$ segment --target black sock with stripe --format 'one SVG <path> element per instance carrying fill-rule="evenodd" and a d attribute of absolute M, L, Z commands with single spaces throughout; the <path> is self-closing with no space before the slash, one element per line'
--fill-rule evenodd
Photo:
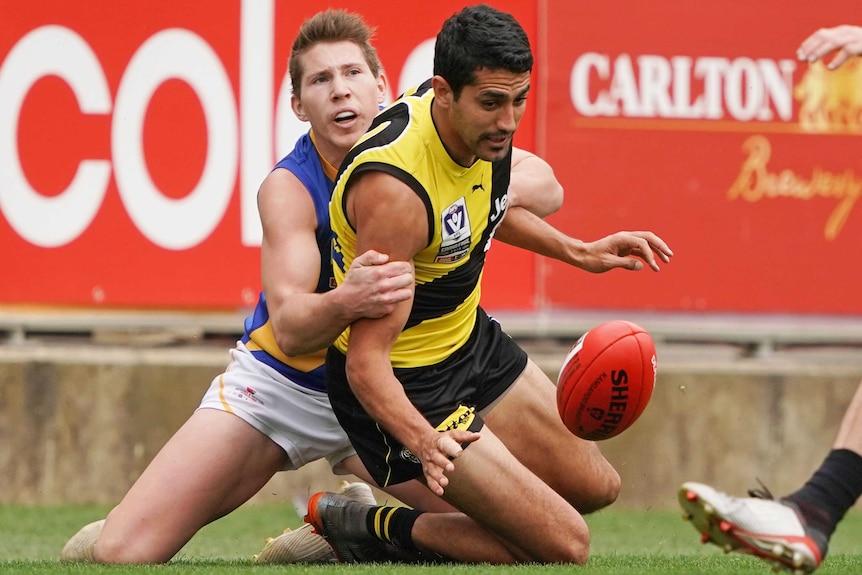
<path fill-rule="evenodd" d="M 836 449 L 831 451 L 818 469 L 803 487 L 784 498 L 796 502 L 810 524 L 830 536 L 839 522 L 862 494 L 862 456 L 848 449 Z"/>
<path fill-rule="evenodd" d="M 375 508 L 368 513 L 366 519 L 368 531 L 383 541 L 403 549 L 417 550 L 412 538 L 412 529 L 415 522 L 422 512 L 405 507 L 397 507 L 386 506 Z"/>

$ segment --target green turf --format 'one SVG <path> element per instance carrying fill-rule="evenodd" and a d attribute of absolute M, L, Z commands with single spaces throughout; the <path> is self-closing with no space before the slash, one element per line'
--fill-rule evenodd
<path fill-rule="evenodd" d="M 344 573 L 352 575 L 439 575 L 468 573 L 472 575 L 569 575 L 573 569 L 596 575 L 693 575 L 772 574 L 769 566 L 759 560 L 734 554 L 726 555 L 712 545 L 700 545 L 696 531 L 680 519 L 680 513 L 674 510 L 638 511 L 612 508 L 588 517 L 593 537 L 590 563 L 585 567 L 528 565 L 511 567 L 464 565 L 415 566 L 387 565 L 261 566 L 251 563 L 251 556 L 260 550 L 265 538 L 279 533 L 285 526 L 296 526 L 301 523 L 290 506 L 268 505 L 244 507 L 227 517 L 203 529 L 167 566 L 104 566 L 65 564 L 56 561 L 65 540 L 85 523 L 103 517 L 107 507 L 42 507 L 0 506 L 0 573 L 13 575 L 86 574 L 150 574 L 169 575 L 187 573 L 220 575 L 274 573 L 285 575 Z M 852 512 L 842 523 L 832 541 L 829 555 L 817 575 L 859 575 L 862 571 L 862 513 Z"/>

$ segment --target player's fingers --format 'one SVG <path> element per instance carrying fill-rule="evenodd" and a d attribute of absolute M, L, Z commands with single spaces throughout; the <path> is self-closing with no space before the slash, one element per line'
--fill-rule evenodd
<path fill-rule="evenodd" d="M 845 49 L 842 48 L 836 55 L 827 65 L 828 68 L 833 69 L 837 68 L 849 59 L 852 54 Z"/>
<path fill-rule="evenodd" d="M 400 303 L 407 300 L 411 298 L 413 294 L 412 285 L 412 281 L 409 287 L 401 287 L 397 289 L 388 292 L 387 296 L 387 301 L 392 304 Z"/>
<path fill-rule="evenodd" d="M 637 236 L 642 238 L 647 241 L 652 251 L 658 254 L 663 261 L 667 263 L 673 255 L 673 251 L 664 240 L 652 232 L 646 231 L 631 232 Z"/>
<path fill-rule="evenodd" d="M 652 248 L 650 243 L 639 234 L 644 234 L 655 235 L 648 232 L 637 232 L 635 235 L 635 243 L 630 251 L 632 254 L 642 258 L 649 267 L 655 271 L 659 271 L 659 267 L 655 257 L 655 253 Z M 635 271 L 641 269 L 640 265 L 630 265 L 626 268 Z M 641 264 L 638 261 L 628 257 L 630 263 Z"/>
<path fill-rule="evenodd" d="M 803 40 L 800 44 L 797 50 L 797 54 L 801 59 L 805 59 L 817 46 L 823 42 L 823 38 L 825 34 L 825 29 L 818 29 Z"/>
<path fill-rule="evenodd" d="M 438 496 L 442 496 L 444 494 L 444 490 L 442 486 L 433 478 L 426 473 L 425 477 L 426 479 L 426 484 L 429 489 Z"/>
<path fill-rule="evenodd" d="M 441 435 L 437 442 L 437 449 L 448 459 L 458 457 L 464 449 L 452 438 L 446 435 Z"/>
<path fill-rule="evenodd" d="M 388 261 L 380 265 L 381 274 L 385 276 L 385 277 L 398 278 L 400 283 L 405 285 L 413 282 L 413 267 L 411 262 L 400 260 Z"/>
<path fill-rule="evenodd" d="M 604 260 L 604 269 L 601 270 L 606 271 L 617 268 L 632 271 L 638 271 L 643 268 L 643 263 L 639 260 L 633 257 L 611 256 Z"/>
<path fill-rule="evenodd" d="M 423 463 L 423 469 L 428 487 L 438 495 L 442 495 L 444 488 L 448 485 L 449 481 L 445 474 L 448 471 L 454 470 L 454 465 L 444 456 L 438 452 L 427 461 Z"/>
<path fill-rule="evenodd" d="M 807 38 L 800 46 L 797 53 L 798 59 L 814 62 L 840 46 L 832 38 L 832 33 L 825 29 L 821 29 L 816 32 Z"/>
<path fill-rule="evenodd" d="M 387 263 L 389 259 L 387 254 L 380 253 L 374 250 L 369 250 L 355 258 L 353 264 L 355 265 L 368 266 L 381 265 Z"/>

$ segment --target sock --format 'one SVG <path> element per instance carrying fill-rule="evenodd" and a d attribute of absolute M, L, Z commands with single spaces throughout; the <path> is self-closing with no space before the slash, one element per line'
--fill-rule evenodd
<path fill-rule="evenodd" d="M 862 456 L 848 449 L 836 449 L 831 451 L 819 468 L 803 487 L 784 498 L 797 503 L 803 515 L 810 525 L 823 532 L 829 538 L 849 508 L 853 506 L 862 493 Z"/>
<path fill-rule="evenodd" d="M 416 520 L 422 512 L 405 507 L 375 507 L 366 518 L 368 530 L 383 541 L 400 548 L 413 550 L 417 549 L 412 540 L 412 529 Z"/>

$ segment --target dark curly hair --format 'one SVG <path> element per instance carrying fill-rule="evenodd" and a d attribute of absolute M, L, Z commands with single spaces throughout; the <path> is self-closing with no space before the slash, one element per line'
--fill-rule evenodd
<path fill-rule="evenodd" d="M 460 96 L 463 87 L 475 81 L 475 71 L 482 69 L 495 70 L 506 70 L 517 74 L 532 71 L 533 57 L 528 38 L 524 30 L 511 14 L 503 12 L 484 4 L 466 7 L 446 20 L 436 38 L 434 61 L 434 74 L 443 77 L 450 86 L 456 99 Z"/>

